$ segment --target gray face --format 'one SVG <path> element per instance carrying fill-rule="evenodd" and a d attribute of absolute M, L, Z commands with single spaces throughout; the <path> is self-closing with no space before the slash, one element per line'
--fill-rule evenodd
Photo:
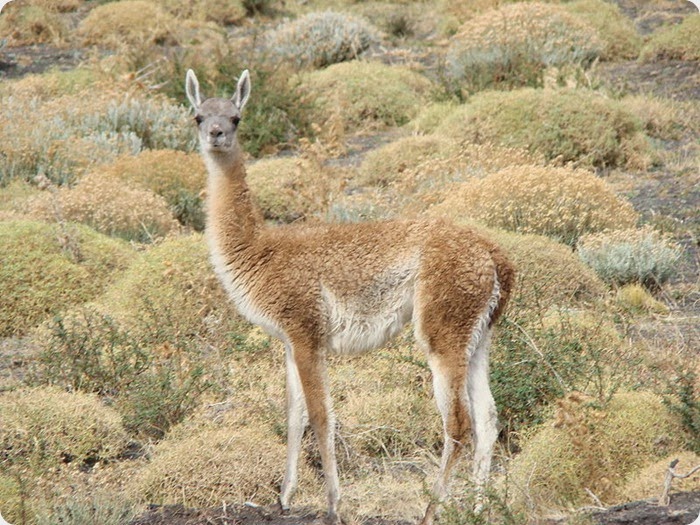
<path fill-rule="evenodd" d="M 241 112 L 231 100 L 220 98 L 214 98 L 203 101 L 196 111 L 195 118 L 199 132 L 199 138 L 202 149 L 213 153 L 217 152 L 224 153 L 231 151 L 236 143 L 235 136 L 241 116 Z"/>

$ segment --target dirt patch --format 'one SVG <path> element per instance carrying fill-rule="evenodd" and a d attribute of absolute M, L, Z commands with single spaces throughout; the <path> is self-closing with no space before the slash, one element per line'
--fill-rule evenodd
<path fill-rule="evenodd" d="M 61 49 L 48 46 L 37 45 L 37 46 L 14 47 L 0 53 L 0 79 L 20 78 L 29 74 L 40 74 L 50 69 L 69 70 L 74 68 L 84 60 L 85 54 L 83 50 L 77 49 Z"/>
<path fill-rule="evenodd" d="M 628 94 L 651 94 L 676 100 L 696 100 L 700 98 L 700 61 L 661 60 L 649 63 L 631 61 L 600 64 L 598 71 L 600 78 L 617 92 Z"/>

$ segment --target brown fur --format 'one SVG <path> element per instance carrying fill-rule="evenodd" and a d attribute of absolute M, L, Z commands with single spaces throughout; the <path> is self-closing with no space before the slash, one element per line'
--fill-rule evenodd
<path fill-rule="evenodd" d="M 488 386 L 488 349 L 479 350 L 510 297 L 515 272 L 498 246 L 473 231 L 442 220 L 306 225 L 266 227 L 253 206 L 245 179 L 245 170 L 235 133 L 237 121 L 250 89 L 245 71 L 232 102 L 221 99 L 200 100 L 196 77 L 188 75 L 187 92 L 200 120 L 200 141 L 209 172 L 207 234 L 216 271 L 243 315 L 286 342 L 288 368 L 289 458 L 281 499 L 286 508 L 296 485 L 296 459 L 306 415 L 318 440 L 327 484 L 330 520 L 337 520 L 338 488 L 331 407 L 324 358 L 328 351 L 363 351 L 381 345 L 407 321 L 414 319 L 417 341 L 425 349 L 435 377 L 436 397 L 443 413 L 446 442 L 441 470 L 435 490 L 437 500 L 446 494 L 450 470 L 463 451 L 471 429 L 475 439 L 482 439 L 482 470 L 488 470 L 495 426 L 495 410 Z M 478 352 L 485 352 L 480 365 L 473 392 L 469 393 L 470 359 Z M 423 522 L 431 523 L 436 504 L 430 504 Z M 479 418 L 473 430 L 470 424 L 470 411 Z"/>

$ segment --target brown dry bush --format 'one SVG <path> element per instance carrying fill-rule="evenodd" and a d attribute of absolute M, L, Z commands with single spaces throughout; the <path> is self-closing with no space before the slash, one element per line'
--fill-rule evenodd
<path fill-rule="evenodd" d="M 479 90 L 495 85 L 503 84 L 509 86 L 542 86 L 545 68 L 588 64 L 601 54 L 602 45 L 595 30 L 560 6 L 534 2 L 507 3 L 499 8 L 487 11 L 466 22 L 451 39 L 446 58 L 447 69 L 454 80 L 469 91 Z"/>
<path fill-rule="evenodd" d="M 155 0 L 156 3 L 160 5 L 178 20 L 191 19 L 217 23 L 222 25 L 235 24 L 242 22 L 246 15 L 246 9 L 242 0 Z"/>
<path fill-rule="evenodd" d="M 62 464 L 74 462 L 80 464 L 116 458 L 126 447 L 129 440 L 122 426 L 120 416 L 112 409 L 104 405 L 95 394 L 69 393 L 53 387 L 42 387 L 31 389 L 22 389 L 0 395 L 0 447 L 10 464 L 16 467 L 27 467 L 36 472 L 45 472 Z"/>
<path fill-rule="evenodd" d="M 619 392 L 607 403 L 601 406 L 591 398 L 577 393 L 570 394 L 559 402 L 554 423 L 545 424 L 525 440 L 522 451 L 511 463 L 510 478 L 519 493 L 516 497 L 521 505 L 533 505 L 537 509 L 565 508 L 586 504 L 591 499 L 584 489 L 588 489 L 606 505 L 621 502 L 625 479 L 634 472 L 682 447 L 686 437 L 678 419 L 671 415 L 659 397 L 649 392 Z"/>
<path fill-rule="evenodd" d="M 7 38 L 9 46 L 21 46 L 41 44 L 64 45 L 69 36 L 69 27 L 60 13 L 60 9 L 66 2 L 61 2 L 52 4 L 46 1 L 34 0 L 28 1 L 12 2 L 4 7 L 0 21 L 0 34 Z"/>
<path fill-rule="evenodd" d="M 141 45 L 145 43 L 156 44 L 177 41 L 176 30 L 178 24 L 174 17 L 161 8 L 155 3 L 144 0 L 124 0 L 96 6 L 79 24 L 77 34 L 82 38 L 85 45 L 98 45 L 113 48 L 119 48 L 125 44 L 136 45 Z"/>
<path fill-rule="evenodd" d="M 204 429 L 171 439 L 166 439 L 154 448 L 150 463 L 134 481 L 133 492 L 144 501 L 166 504 L 181 504 L 191 507 L 204 507 L 236 502 L 253 501 L 258 504 L 271 504 L 276 500 L 285 462 L 285 447 L 283 442 L 265 429 L 249 427 L 237 429 L 222 427 Z"/>
<path fill-rule="evenodd" d="M 438 207 L 437 212 L 443 209 L 449 213 L 461 213 L 465 216 L 493 227 L 521 233 L 535 233 L 549 236 L 567 244 L 574 245 L 579 237 L 585 234 L 616 228 L 628 228 L 636 225 L 638 216 L 630 203 L 616 195 L 608 184 L 588 171 L 551 167 L 518 166 L 504 169 L 480 179 L 475 179 L 464 184 L 450 194 Z"/>
<path fill-rule="evenodd" d="M 99 167 L 99 173 L 106 177 L 113 177 L 127 184 L 134 184 L 147 189 L 164 198 L 167 202 L 176 218 L 183 224 L 202 231 L 204 224 L 202 194 L 205 187 L 206 173 L 204 165 L 199 155 L 173 150 L 146 150 L 134 156 L 129 155 L 118 158 L 113 163 Z"/>
<path fill-rule="evenodd" d="M 343 121 L 345 131 L 367 131 L 405 124 L 416 115 L 420 106 L 428 102 L 433 86 L 427 78 L 403 66 L 389 66 L 378 62 L 360 61 L 356 60 L 332 65 L 323 70 L 302 74 L 298 78 L 299 83 L 298 92 L 303 101 L 312 103 L 311 120 L 317 122 L 329 122 L 331 116 L 336 115 Z"/>
<path fill-rule="evenodd" d="M 69 307 L 95 298 L 133 259 L 134 253 L 126 243 L 102 235 L 84 226 L 64 224 L 51 224 L 22 220 L 0 222 L 0 244 L 3 248 L 0 258 L 0 281 L 5 299 L 0 304 L 0 333 L 7 336 L 23 334 L 47 318 Z"/>
<path fill-rule="evenodd" d="M 125 187 L 124 183 L 115 177 L 103 175 L 99 173 L 92 173 L 85 176 L 72 188 L 60 188 L 56 192 L 48 191 L 42 195 L 29 200 L 27 204 L 29 217 L 45 220 L 56 219 L 85 224 L 102 233 L 128 240 L 150 242 L 177 230 L 178 226 L 165 200 L 149 190 Z"/>
<path fill-rule="evenodd" d="M 299 158 L 282 158 L 261 160 L 249 166 L 247 179 L 253 195 L 265 218 L 274 221 L 287 223 L 320 215 L 325 212 L 332 194 L 336 192 L 340 183 L 338 175 L 331 168 L 325 167 L 312 158 L 297 157 Z"/>
<path fill-rule="evenodd" d="M 658 498 L 661 494 L 663 484 L 668 468 L 672 461 L 679 460 L 677 465 L 674 469 L 677 474 L 685 475 L 700 464 L 700 456 L 692 452 L 680 450 L 673 454 L 669 454 L 665 459 L 660 459 L 629 475 L 620 492 L 625 501 L 634 501 Z M 672 486 L 672 492 L 695 492 L 700 491 L 700 471 L 687 479 L 674 479 Z"/>
<path fill-rule="evenodd" d="M 579 166 L 608 167 L 620 166 L 643 167 L 650 165 L 654 159 L 654 153 L 642 130 L 640 120 L 620 102 L 607 98 L 598 93 L 584 89 L 549 89 L 539 90 L 526 88 L 509 92 L 491 92 L 479 93 L 452 115 L 446 118 L 436 129 L 436 133 L 481 143 L 490 142 L 510 147 L 527 148 L 530 152 L 542 154 L 545 159 L 561 163 L 574 163 Z"/>
<path fill-rule="evenodd" d="M 11 97 L 19 99 L 33 99 L 46 100 L 67 95 L 73 95 L 88 89 L 94 89 L 101 80 L 101 74 L 93 68 L 85 67 L 78 67 L 72 70 L 64 71 L 57 69 L 52 69 L 41 74 L 29 74 L 17 79 L 4 81 L 0 89 L 0 97 Z"/>
<path fill-rule="evenodd" d="M 354 182 L 360 185 L 374 185 L 382 187 L 397 207 L 401 208 L 404 215 L 422 211 L 444 198 L 444 193 L 451 191 L 454 184 L 492 173 L 509 166 L 544 162 L 522 149 L 501 147 L 490 144 L 477 144 L 451 139 L 441 135 L 428 135 L 405 137 L 376 149 L 367 154 L 359 170 L 358 176 Z"/>

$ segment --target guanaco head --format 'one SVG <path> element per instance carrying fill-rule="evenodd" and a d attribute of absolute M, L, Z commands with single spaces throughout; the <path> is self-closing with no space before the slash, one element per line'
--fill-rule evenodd
<path fill-rule="evenodd" d="M 230 153 L 237 147 L 236 134 L 242 111 L 250 95 L 251 86 L 248 70 L 243 71 L 238 81 L 236 91 L 231 99 L 217 98 L 203 99 L 200 93 L 199 84 L 195 72 L 191 69 L 187 71 L 185 88 L 188 99 L 195 110 L 195 118 L 199 131 L 200 144 L 203 152 L 216 155 Z"/>

